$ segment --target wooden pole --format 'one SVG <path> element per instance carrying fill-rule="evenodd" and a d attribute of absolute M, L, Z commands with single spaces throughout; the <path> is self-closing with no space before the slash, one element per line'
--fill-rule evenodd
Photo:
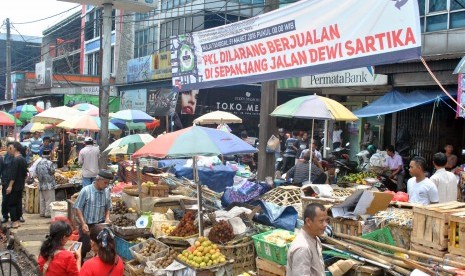
<path fill-rule="evenodd" d="M 381 248 L 387 249 L 393 251 L 403 253 L 414 256 L 434 261 L 440 263 L 444 263 L 450 266 L 461 268 L 465 268 L 465 264 L 460 263 L 455 261 L 447 260 L 447 261 L 443 258 L 437 257 L 432 255 L 428 255 L 423 253 L 409 250 L 402 248 L 381 243 L 361 238 L 340 233 L 334 233 L 336 237 L 337 237 L 358 242 L 375 246 Z"/>
<path fill-rule="evenodd" d="M 197 189 L 197 197 L 199 225 L 199 236 L 203 236 L 204 232 L 203 225 L 203 211 L 202 200 L 203 202 L 202 195 L 202 188 L 199 182 L 198 170 L 197 165 L 197 156 L 193 156 L 193 179 Z"/>
<path fill-rule="evenodd" d="M 328 237 L 324 237 L 325 240 L 331 243 L 341 247 L 347 250 L 355 253 L 368 259 L 373 260 L 382 264 L 390 266 L 392 270 L 399 273 L 403 275 L 410 275 L 410 271 L 404 268 L 397 265 L 394 265 L 391 261 L 391 260 L 388 261 L 380 256 L 376 256 L 372 253 L 371 252 L 369 253 L 365 251 L 359 247 L 333 238 Z"/>

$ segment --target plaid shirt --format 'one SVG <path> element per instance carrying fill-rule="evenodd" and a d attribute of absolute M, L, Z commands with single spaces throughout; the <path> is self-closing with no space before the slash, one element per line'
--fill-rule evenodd
<path fill-rule="evenodd" d="M 81 190 L 77 199 L 73 207 L 75 209 L 80 209 L 83 214 L 84 219 L 87 224 L 92 224 L 101 223 L 105 221 L 105 213 L 107 210 L 111 210 L 112 205 L 111 204 L 110 192 L 109 188 L 100 191 L 95 188 L 94 183 L 85 187 Z"/>

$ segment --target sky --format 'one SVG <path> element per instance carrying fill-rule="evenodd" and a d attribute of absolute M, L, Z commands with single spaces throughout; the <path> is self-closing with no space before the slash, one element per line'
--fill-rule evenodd
<path fill-rule="evenodd" d="M 48 19 L 33 23 L 27 24 L 14 24 L 17 23 L 28 22 L 44 18 L 63 12 L 79 5 L 78 4 L 53 0 L 3 0 L 1 5 L 0 14 L 0 26 L 6 18 L 10 18 L 10 21 L 19 32 L 23 35 L 38 36 L 42 36 L 42 31 L 60 21 L 75 12 L 80 10 L 80 8 L 76 8 L 69 12 Z M 0 30 L 1 33 L 6 33 L 6 28 L 3 26 Z M 15 34 L 18 33 L 13 27 L 10 33 Z"/>

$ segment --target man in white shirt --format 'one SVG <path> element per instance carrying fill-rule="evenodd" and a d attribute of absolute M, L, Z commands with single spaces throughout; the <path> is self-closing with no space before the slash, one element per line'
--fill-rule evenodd
<path fill-rule="evenodd" d="M 457 187 L 458 181 L 455 175 L 445 169 L 447 162 L 447 158 L 445 154 L 441 152 L 439 152 L 433 155 L 433 164 L 436 170 L 434 174 L 430 179 L 436 186 L 438 191 L 439 199 L 439 203 L 447 202 L 452 201 L 457 201 Z"/>
<path fill-rule="evenodd" d="M 313 153 L 320 163 L 322 160 L 322 154 L 316 148 L 316 144 L 314 140 L 312 138 L 310 147 Z M 299 157 L 299 159 L 304 159 L 304 155 L 308 153 L 310 149 L 304 149 L 301 153 Z"/>
<path fill-rule="evenodd" d="M 424 158 L 420 157 L 414 157 L 410 163 L 409 168 L 410 175 L 413 177 L 408 180 L 407 189 L 410 203 L 426 205 L 437 203 L 439 202 L 438 191 L 436 185 L 429 179 L 424 174 L 426 166 L 426 162 Z"/>
<path fill-rule="evenodd" d="M 94 146 L 92 137 L 86 137 L 85 142 L 86 146 L 79 152 L 79 156 L 78 161 L 82 168 L 82 186 L 84 187 L 89 185 L 93 183 L 95 179 L 99 172 L 99 162 L 98 164 L 100 153 L 99 148 Z"/>
<path fill-rule="evenodd" d="M 342 132 L 344 132 L 340 129 L 339 124 L 335 124 L 334 127 L 332 138 L 333 146 L 333 150 L 340 147 L 342 143 Z"/>

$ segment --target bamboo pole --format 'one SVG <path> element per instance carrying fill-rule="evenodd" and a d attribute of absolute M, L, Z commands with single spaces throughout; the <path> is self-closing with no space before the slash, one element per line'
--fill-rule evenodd
<path fill-rule="evenodd" d="M 341 238 L 354 241 L 363 243 L 394 251 L 399 252 L 418 257 L 441 263 L 447 264 L 447 265 L 459 268 L 465 268 L 465 264 L 450 260 L 446 260 L 437 256 L 429 255 L 419 252 L 409 250 L 402 248 L 381 243 L 365 239 L 344 234 L 340 233 L 334 233 L 335 236 Z"/>
<path fill-rule="evenodd" d="M 430 275 L 436 275 L 436 273 L 430 269 L 425 267 L 410 260 L 404 259 L 403 261 L 407 264 L 413 266 L 414 268 L 419 270 Z"/>
<path fill-rule="evenodd" d="M 392 270 L 406 276 L 410 275 L 410 271 L 402 267 L 392 264 L 392 262 L 386 260 L 377 256 L 373 255 L 372 253 L 368 253 L 364 251 L 359 247 L 333 238 L 327 237 L 323 237 L 323 239 L 333 244 L 340 246 L 349 251 L 351 251 L 363 257 L 373 260 L 382 264 L 390 266 Z"/>

